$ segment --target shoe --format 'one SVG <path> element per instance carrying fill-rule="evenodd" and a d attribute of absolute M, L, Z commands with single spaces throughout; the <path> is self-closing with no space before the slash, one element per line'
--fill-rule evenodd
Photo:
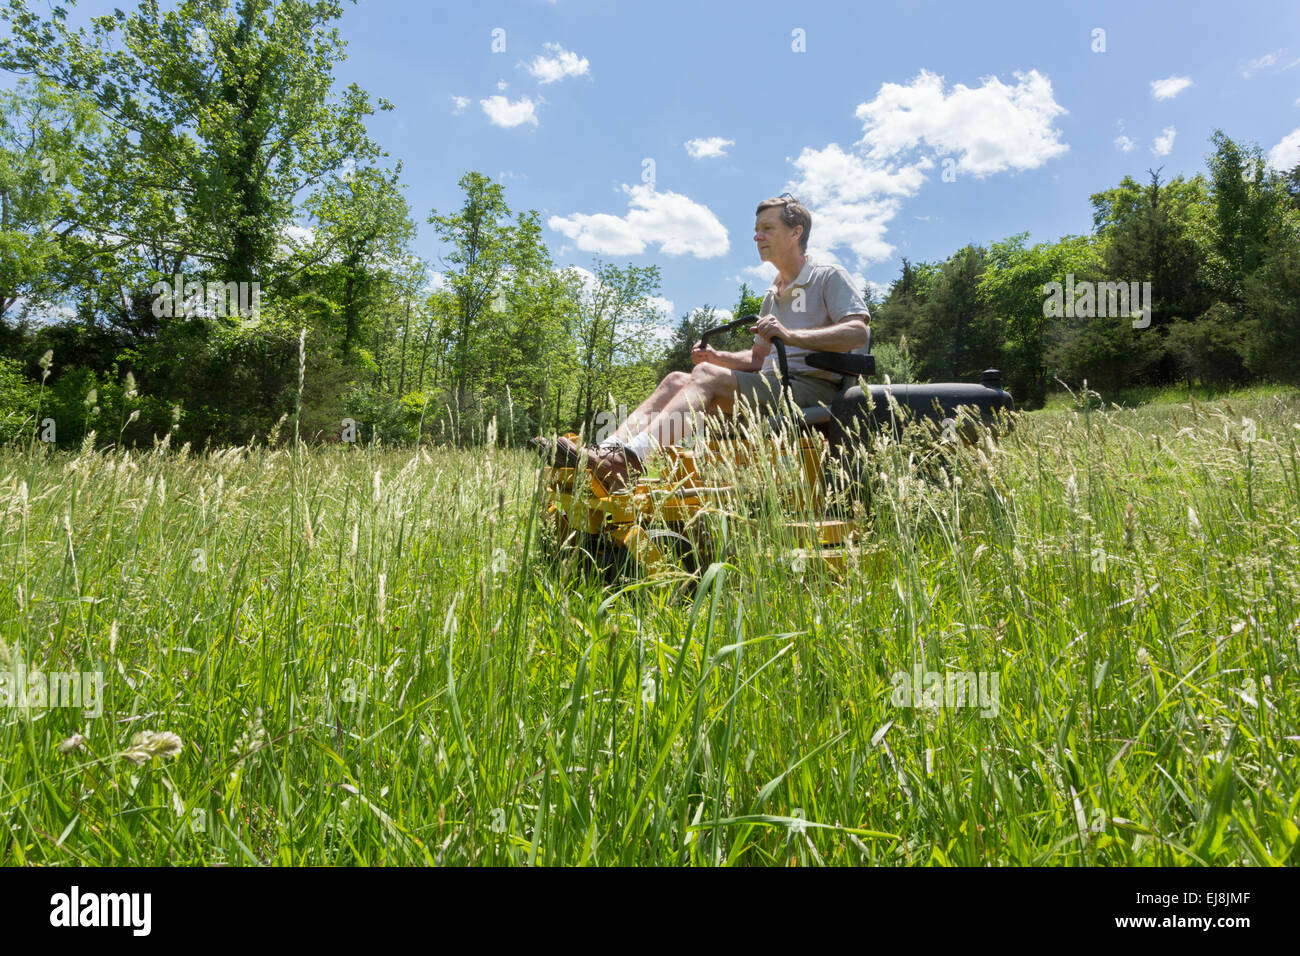
<path fill-rule="evenodd" d="M 576 468 L 584 454 L 591 455 L 589 450 L 581 448 L 565 437 L 561 436 L 553 440 L 539 437 L 530 440 L 529 444 L 542 458 L 547 463 L 556 467 L 567 467 Z"/>
<path fill-rule="evenodd" d="M 593 460 L 590 465 L 593 476 L 611 493 L 626 491 L 630 481 L 641 474 L 643 467 L 640 458 L 633 452 L 625 448 L 619 448 L 615 450 L 604 452 Z"/>

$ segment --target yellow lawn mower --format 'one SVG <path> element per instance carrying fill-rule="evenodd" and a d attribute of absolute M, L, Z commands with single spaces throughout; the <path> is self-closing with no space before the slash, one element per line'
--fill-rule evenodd
<path fill-rule="evenodd" d="M 809 558 L 838 567 L 845 558 L 847 544 L 860 530 L 850 503 L 863 484 L 860 453 L 882 431 L 899 438 L 913 424 L 933 423 L 931 429 L 951 441 L 976 442 L 980 425 L 997 434 L 1009 427 L 1013 397 L 1002 389 L 999 370 L 985 370 L 979 384 L 866 385 L 861 380 L 876 373 L 868 329 L 868 344 L 857 352 L 811 352 L 804 357 L 810 366 L 843 376 L 832 403 L 799 409 L 793 403 L 784 341 L 773 338 L 785 401 L 780 409 L 744 427 L 736 418 L 705 429 L 690 442 L 666 447 L 658 469 L 648 469 L 619 491 L 607 489 L 583 461 L 546 465 L 541 509 L 547 538 L 554 552 L 583 551 L 610 577 L 652 575 L 679 570 L 693 575 L 723 556 L 738 524 L 756 520 L 758 510 L 776 503 L 784 536 Z M 753 314 L 704 332 L 698 347 L 707 347 L 710 338 L 758 321 Z M 583 440 L 572 432 L 565 437 L 578 446 Z"/>

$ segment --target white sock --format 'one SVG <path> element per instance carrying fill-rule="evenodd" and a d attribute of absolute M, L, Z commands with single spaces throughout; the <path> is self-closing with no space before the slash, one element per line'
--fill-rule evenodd
<path fill-rule="evenodd" d="M 659 444 L 648 432 L 641 432 L 628 440 L 623 446 L 626 450 L 635 454 L 640 461 L 644 461 Z"/>

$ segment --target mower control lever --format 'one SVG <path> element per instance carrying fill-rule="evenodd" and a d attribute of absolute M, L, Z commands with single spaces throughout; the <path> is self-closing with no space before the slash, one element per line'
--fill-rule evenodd
<path fill-rule="evenodd" d="M 750 325 L 759 319 L 759 315 L 748 315 L 723 325 L 709 329 L 703 332 L 699 341 L 698 348 L 707 348 L 710 337 L 714 335 L 727 333 L 743 326 Z"/>
<path fill-rule="evenodd" d="M 723 325 L 709 329 L 702 333 L 699 343 L 697 348 L 707 348 L 709 338 L 714 335 L 727 333 L 741 327 L 757 322 L 760 317 L 755 314 L 745 316 Z M 782 384 L 787 393 L 792 394 L 784 341 L 778 337 L 774 337 L 770 340 L 776 349 L 779 370 Z"/>

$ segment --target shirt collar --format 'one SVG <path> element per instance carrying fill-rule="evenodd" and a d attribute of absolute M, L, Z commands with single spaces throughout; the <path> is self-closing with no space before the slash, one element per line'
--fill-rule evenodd
<path fill-rule="evenodd" d="M 799 274 L 789 288 L 790 289 L 801 286 L 806 286 L 811 280 L 811 273 L 814 263 L 811 258 L 807 258 L 804 265 Z M 767 291 L 775 295 L 777 286 L 775 278 L 769 286 Z"/>

